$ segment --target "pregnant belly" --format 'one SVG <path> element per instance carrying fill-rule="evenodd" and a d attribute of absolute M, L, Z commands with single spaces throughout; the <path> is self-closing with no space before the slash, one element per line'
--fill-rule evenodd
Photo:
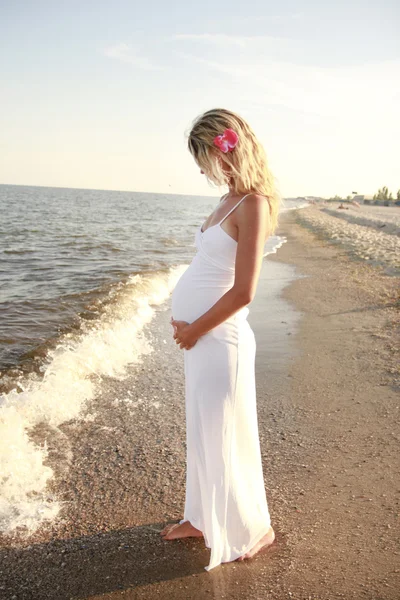
<path fill-rule="evenodd" d="M 230 276 L 228 280 L 218 273 L 202 273 L 197 269 L 193 269 L 190 265 L 180 278 L 177 283 L 172 293 L 171 302 L 171 309 L 172 315 L 175 320 L 182 320 L 191 323 L 208 311 L 227 291 L 232 288 L 233 283 Z M 249 311 L 246 306 L 239 311 L 240 315 L 247 316 Z M 237 319 L 238 313 L 237 313 L 229 319 Z"/>
<path fill-rule="evenodd" d="M 191 323 L 210 309 L 229 288 L 224 288 L 216 287 L 209 283 L 193 277 L 189 267 L 179 279 L 172 293 L 171 304 L 171 310 L 173 318 L 177 320 L 183 320 Z"/>

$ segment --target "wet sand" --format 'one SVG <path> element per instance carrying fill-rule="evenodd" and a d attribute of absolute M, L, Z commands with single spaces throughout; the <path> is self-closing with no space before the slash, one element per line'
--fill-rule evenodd
<path fill-rule="evenodd" d="M 58 471 L 52 487 L 66 503 L 62 520 L 38 531 L 28 540 L 2 540 L 0 597 L 20 599 L 150 599 L 154 598 L 313 599 L 397 599 L 400 580 L 399 516 L 399 372 L 396 366 L 396 333 L 398 329 L 397 278 L 353 256 L 341 245 L 328 244 L 322 233 L 309 230 L 299 218 L 300 211 L 291 211 L 282 218 L 279 232 L 289 239 L 263 266 L 256 298 L 250 307 L 249 321 L 255 331 L 257 346 L 256 368 L 259 427 L 267 496 L 277 539 L 272 548 L 250 560 L 225 564 L 206 573 L 209 553 L 201 539 L 162 541 L 158 533 L 165 523 L 182 518 L 185 478 L 185 434 L 183 356 L 172 339 L 169 310 L 159 311 L 148 332 L 157 348 L 126 380 L 104 379 L 100 395 L 88 408 L 88 420 L 65 423 L 57 436 L 43 426 L 32 433 L 37 440 L 48 439 L 50 464 Z M 70 458 L 65 460 L 66 439 Z"/>

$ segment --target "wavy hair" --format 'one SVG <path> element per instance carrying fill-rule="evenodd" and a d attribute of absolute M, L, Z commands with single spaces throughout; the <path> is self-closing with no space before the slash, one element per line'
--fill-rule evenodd
<path fill-rule="evenodd" d="M 277 190 L 274 178 L 269 169 L 265 150 L 252 129 L 246 121 L 237 114 L 225 109 L 211 109 L 196 118 L 188 135 L 188 148 L 198 166 L 202 169 L 209 182 L 218 186 L 227 185 L 237 194 L 255 193 L 266 197 L 268 201 L 270 214 L 269 235 L 274 233 L 278 225 L 278 216 L 281 198 Z M 238 142 L 233 150 L 225 153 L 214 145 L 214 138 L 224 132 L 228 128 L 233 129 L 238 135 Z"/>

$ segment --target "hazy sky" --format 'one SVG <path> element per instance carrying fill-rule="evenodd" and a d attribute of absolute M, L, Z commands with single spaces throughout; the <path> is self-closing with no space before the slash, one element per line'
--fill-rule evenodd
<path fill-rule="evenodd" d="M 199 1 L 90 0 L 0 1 L 0 183 L 214 195 L 220 192 L 209 186 L 186 149 L 186 135 L 195 117 L 209 108 L 224 107 L 238 112 L 249 121 L 266 149 L 269 161 L 284 196 L 349 194 L 353 191 L 370 194 L 385 184 L 395 193 L 400 187 L 400 43 L 400 9 L 397 0 L 334 1 L 205 0 Z"/>

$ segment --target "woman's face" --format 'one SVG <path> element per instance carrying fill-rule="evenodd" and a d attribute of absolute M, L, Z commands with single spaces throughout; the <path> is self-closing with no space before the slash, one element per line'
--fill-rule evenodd
<path fill-rule="evenodd" d="M 231 178 L 231 168 L 229 164 L 222 159 L 224 158 L 221 157 L 219 152 L 212 155 L 214 160 L 218 162 L 220 167 L 225 174 L 229 181 Z M 199 164 L 196 161 L 198 168 L 199 166 L 200 174 L 202 175 L 206 175 L 206 174 Z"/>
<path fill-rule="evenodd" d="M 216 155 L 215 154 L 214 159 L 220 163 L 220 166 L 227 166 L 225 162 L 222 160 L 220 156 Z M 200 173 L 203 175 L 205 175 L 205 172 L 199 166 L 200 170 Z"/>

